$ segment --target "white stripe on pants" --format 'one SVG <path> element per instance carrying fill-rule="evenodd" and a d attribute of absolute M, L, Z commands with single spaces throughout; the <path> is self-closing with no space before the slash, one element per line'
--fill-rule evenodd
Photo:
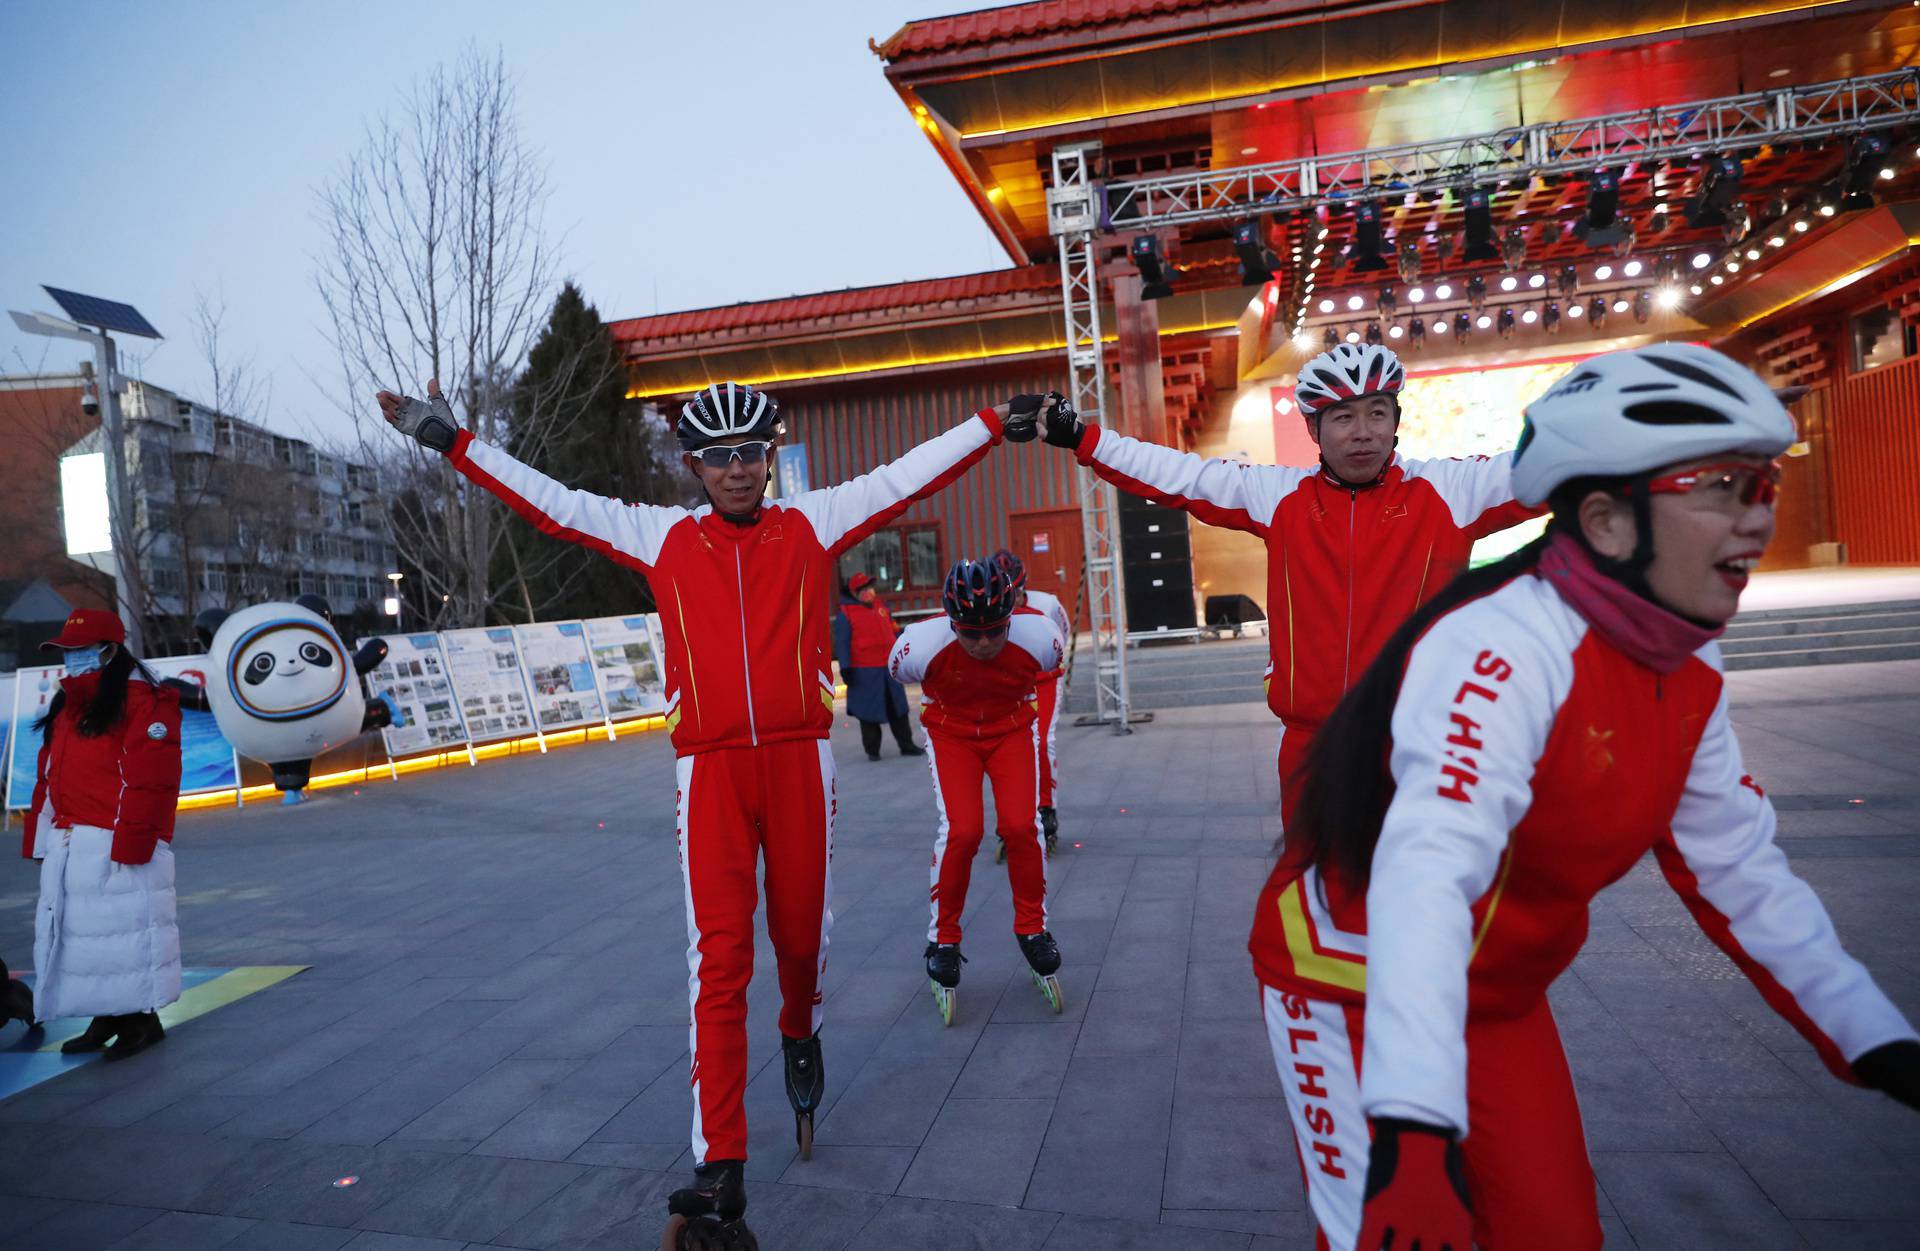
<path fill-rule="evenodd" d="M 1357 1065 L 1345 1007 L 1337 1002 L 1311 999 L 1263 986 L 1264 1013 L 1275 1064 L 1282 1083 L 1306 1185 L 1309 1205 L 1330 1251 L 1351 1251 L 1359 1235 L 1370 1140 L 1360 1101 Z"/>

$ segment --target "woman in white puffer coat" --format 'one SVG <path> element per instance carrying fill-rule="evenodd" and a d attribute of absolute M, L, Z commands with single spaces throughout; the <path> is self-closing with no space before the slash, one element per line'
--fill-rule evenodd
<path fill-rule="evenodd" d="M 179 701 L 175 692 L 161 687 L 125 648 L 123 626 L 113 613 L 75 610 L 49 648 L 63 651 L 67 673 L 53 702 L 35 727 L 43 737 L 22 855 L 43 861 L 36 917 L 34 1011 L 38 1021 L 92 1015 L 90 1028 L 61 1047 L 68 1054 L 106 1049 L 110 1060 L 133 1055 L 165 1037 L 156 1011 L 180 998 L 181 970 L 171 838 L 182 768 Z"/>

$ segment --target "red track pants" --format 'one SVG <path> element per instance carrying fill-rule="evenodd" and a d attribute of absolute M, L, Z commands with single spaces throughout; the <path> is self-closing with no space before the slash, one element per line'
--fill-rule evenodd
<path fill-rule="evenodd" d="M 1595 1191 L 1572 1080 L 1548 1004 L 1544 999 L 1528 1014 L 1512 1021 L 1470 1021 L 1467 1027 L 1469 1132 L 1463 1143 L 1474 1215 L 1474 1243 L 1482 1251 L 1598 1251 L 1602 1242 Z M 1370 1137 L 1358 1100 L 1364 1007 L 1297 995 L 1264 985 L 1262 995 L 1271 1048 L 1284 1089 L 1309 1201 L 1319 1227 L 1317 1251 L 1352 1251 L 1360 1229 Z"/>
<path fill-rule="evenodd" d="M 973 860 L 984 836 L 983 781 L 991 779 L 998 834 L 1005 840 L 1016 935 L 1030 935 L 1046 929 L 1046 855 L 1037 822 L 1039 731 L 1036 725 L 988 740 L 951 738 L 929 728 L 928 754 L 940 819 L 931 863 L 929 941 L 946 944 L 962 941 L 960 919 L 965 906 Z"/>
<path fill-rule="evenodd" d="M 1050 678 L 1043 677 L 1036 685 L 1036 706 L 1039 741 L 1039 807 L 1056 807 L 1057 773 L 1056 728 L 1059 708 L 1059 689 L 1061 678 L 1055 676 Z"/>
<path fill-rule="evenodd" d="M 691 1145 L 696 1160 L 747 1158 L 747 1130 L 743 1102 L 747 1073 L 746 996 L 753 969 L 757 862 L 764 855 L 768 926 L 782 998 L 779 1027 L 784 1036 L 803 1039 L 818 1031 L 822 1016 L 820 989 L 832 921 L 830 872 L 835 798 L 833 758 L 827 740 L 810 738 L 702 753 L 677 760 L 679 849 L 686 892 L 689 973 L 691 1077 L 694 1100 Z"/>

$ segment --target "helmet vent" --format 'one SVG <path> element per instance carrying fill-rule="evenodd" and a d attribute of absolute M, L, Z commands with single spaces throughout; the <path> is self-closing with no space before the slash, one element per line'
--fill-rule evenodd
<path fill-rule="evenodd" d="M 1651 382 L 1624 386 L 1619 388 L 1620 393 L 1634 393 L 1678 390 L 1678 384 L 1665 382 Z"/>
<path fill-rule="evenodd" d="M 1731 425 L 1731 421 L 1726 415 L 1703 405 L 1681 401 L 1645 401 L 1626 406 L 1623 414 L 1627 419 L 1644 424 L 1664 426 L 1693 425 Z"/>
<path fill-rule="evenodd" d="M 1741 395 L 1726 383 L 1705 370 L 1691 364 L 1652 353 L 1641 353 L 1641 360 L 1648 364 L 1665 370 L 1677 376 L 1713 389 L 1735 400 L 1742 399 Z"/>

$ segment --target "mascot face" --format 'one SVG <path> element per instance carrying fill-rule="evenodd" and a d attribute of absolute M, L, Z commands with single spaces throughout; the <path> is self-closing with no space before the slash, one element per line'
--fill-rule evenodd
<path fill-rule="evenodd" d="M 208 657 L 212 678 L 207 693 L 221 731 L 242 755 L 268 762 L 307 759 L 358 734 L 364 705 L 349 656 L 337 633 L 322 617 L 296 605 L 275 602 L 246 608 L 227 618 L 216 633 Z"/>

